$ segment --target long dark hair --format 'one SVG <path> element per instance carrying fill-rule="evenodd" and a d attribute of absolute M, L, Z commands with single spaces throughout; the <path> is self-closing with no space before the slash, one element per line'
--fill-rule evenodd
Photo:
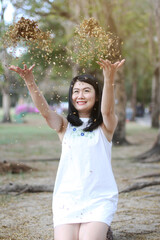
<path fill-rule="evenodd" d="M 81 126 L 83 123 L 79 117 L 78 111 L 77 111 L 73 105 L 72 100 L 72 94 L 74 85 L 76 82 L 77 81 L 84 82 L 89 84 L 92 85 L 95 90 L 96 96 L 96 100 L 91 112 L 91 114 L 87 127 L 82 130 L 87 131 L 91 131 L 95 129 L 103 122 L 102 118 L 101 109 L 102 88 L 101 84 L 100 83 L 96 78 L 91 75 L 87 74 L 83 74 L 75 77 L 72 79 L 69 90 L 69 102 L 67 120 L 74 126 Z"/>

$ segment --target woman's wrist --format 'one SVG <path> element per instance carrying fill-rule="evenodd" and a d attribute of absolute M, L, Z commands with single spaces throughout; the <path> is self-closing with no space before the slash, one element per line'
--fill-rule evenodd
<path fill-rule="evenodd" d="M 36 85 L 35 81 L 34 80 L 29 82 L 25 81 L 26 86 L 31 89 L 32 87 L 33 89 Z"/>
<path fill-rule="evenodd" d="M 31 78 L 25 78 L 24 76 L 24 79 L 25 83 L 29 86 L 30 85 L 34 85 L 35 83 L 35 81 L 33 77 Z"/>
<path fill-rule="evenodd" d="M 32 87 L 34 84 L 34 82 L 30 82 L 32 83 L 27 83 L 26 82 L 27 86 Z"/>
<path fill-rule="evenodd" d="M 104 81 L 104 85 L 105 84 L 108 86 L 115 86 L 115 82 L 114 81 L 110 81 L 106 80 L 108 81 Z"/>

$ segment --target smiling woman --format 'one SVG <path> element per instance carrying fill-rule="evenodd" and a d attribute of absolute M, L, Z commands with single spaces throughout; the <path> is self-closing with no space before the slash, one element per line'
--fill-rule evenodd
<path fill-rule="evenodd" d="M 58 114 L 50 108 L 44 97 L 36 85 L 32 71 L 35 65 L 28 68 L 25 64 L 23 69 L 12 65 L 9 69 L 14 71 L 20 75 L 24 80 L 30 92 L 32 98 L 35 105 L 50 127 L 56 131 L 62 143 L 62 152 L 56 178 L 53 196 L 53 216 L 55 240 L 98 240 L 106 240 L 107 232 L 112 221 L 117 208 L 118 196 L 118 191 L 114 176 L 112 171 L 111 160 L 112 137 L 118 121 L 114 111 L 114 76 L 119 67 L 123 65 L 124 60 L 113 64 L 109 61 L 100 59 L 98 63 L 103 69 L 104 81 L 103 92 L 99 80 L 88 74 L 77 76 L 71 81 L 69 92 L 69 106 L 67 119 L 62 115 Z"/>

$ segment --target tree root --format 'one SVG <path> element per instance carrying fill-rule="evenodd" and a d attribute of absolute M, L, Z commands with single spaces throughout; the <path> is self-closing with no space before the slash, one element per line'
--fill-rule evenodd
<path fill-rule="evenodd" d="M 158 185 L 160 185 L 160 181 L 151 181 L 153 182 L 148 182 L 136 183 L 128 187 L 121 191 L 120 192 L 120 193 L 124 193 L 134 191 L 145 188 L 146 187 Z"/>
<path fill-rule="evenodd" d="M 135 156 L 135 160 L 138 160 L 142 162 L 159 162 L 160 160 L 160 148 L 159 144 L 155 144 L 151 149 L 144 153 L 136 157 Z"/>
<path fill-rule="evenodd" d="M 144 163 L 153 163 L 160 162 L 160 155 L 155 154 L 150 157 L 143 158 L 141 159 L 136 159 L 136 162 L 138 160 L 139 162 Z"/>
<path fill-rule="evenodd" d="M 53 190 L 54 186 L 52 185 L 34 185 L 24 184 L 26 185 L 18 184 L 10 183 L 3 186 L 0 186 L 0 194 L 6 194 L 15 192 L 19 193 L 17 195 L 24 193 L 30 193 L 47 192 L 53 192 Z"/>
<path fill-rule="evenodd" d="M 61 159 L 59 158 L 47 158 L 49 159 L 45 158 L 41 158 L 43 159 L 29 159 L 19 160 L 16 161 L 20 162 L 51 162 L 58 161 Z"/>
<path fill-rule="evenodd" d="M 157 177 L 160 177 L 160 173 L 154 173 L 150 174 L 144 175 L 134 178 L 136 179 L 147 178 Z"/>

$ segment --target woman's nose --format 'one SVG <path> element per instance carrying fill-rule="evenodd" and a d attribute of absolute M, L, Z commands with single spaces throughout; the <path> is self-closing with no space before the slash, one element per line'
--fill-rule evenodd
<path fill-rule="evenodd" d="M 79 98 L 84 98 L 83 91 L 80 91 L 78 97 Z"/>

